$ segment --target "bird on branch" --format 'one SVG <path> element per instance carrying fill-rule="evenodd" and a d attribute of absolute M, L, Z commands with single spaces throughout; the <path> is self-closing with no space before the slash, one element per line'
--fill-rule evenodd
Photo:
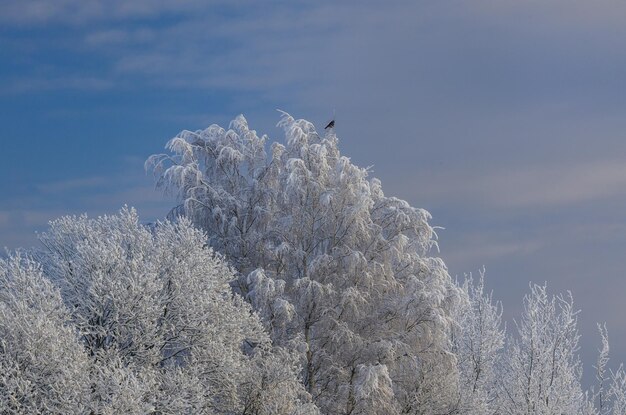
<path fill-rule="evenodd" d="M 333 116 L 330 122 L 328 123 L 324 129 L 326 130 L 331 129 L 333 129 L 335 125 L 335 120 L 336 118 L 335 111 L 333 108 Z"/>

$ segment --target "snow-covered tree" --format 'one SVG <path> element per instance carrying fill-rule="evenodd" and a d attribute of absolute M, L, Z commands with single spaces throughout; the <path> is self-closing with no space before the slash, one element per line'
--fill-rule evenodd
<path fill-rule="evenodd" d="M 501 352 L 504 346 L 505 334 L 502 322 L 502 307 L 500 303 L 494 303 L 491 294 L 484 293 L 484 270 L 481 270 L 479 278 L 476 282 L 471 275 L 467 277 L 461 287 L 463 299 L 455 309 L 455 324 L 451 332 L 453 351 L 457 357 L 459 373 L 459 402 L 458 409 L 462 414 L 473 415 L 485 415 L 497 413 L 498 383 L 497 368 L 501 358 Z"/>
<path fill-rule="evenodd" d="M 532 285 L 530 294 L 524 298 L 524 310 L 520 321 L 516 323 L 518 337 L 510 339 L 502 368 L 502 391 L 500 392 L 499 413 L 515 415 L 522 414 L 553 415 L 562 414 L 583 414 L 592 413 L 581 387 L 582 366 L 578 354 L 577 312 L 574 308 L 571 296 L 550 296 L 545 285 Z"/>
<path fill-rule="evenodd" d="M 40 265 L 23 256 L 18 255 L 0 261 L 0 414 L 37 414 L 42 413 L 81 414 L 89 411 L 89 360 L 80 343 L 74 329 L 68 324 L 69 316 L 58 291 L 43 275 Z"/>
<path fill-rule="evenodd" d="M 610 349 L 607 326 L 598 324 L 602 345 L 599 351 L 597 362 L 595 366 L 597 385 L 591 390 L 592 400 L 595 405 L 598 415 L 616 415 L 626 413 L 626 373 L 622 364 L 616 371 L 608 369 L 609 353 Z"/>
<path fill-rule="evenodd" d="M 456 410 L 459 414 L 478 415 L 488 414 L 587 415 L 617 415 L 626 413 L 626 372 L 621 364 L 615 372 L 607 368 L 609 357 L 609 342 L 606 327 L 598 324 L 602 342 L 596 366 L 597 386 L 584 393 L 581 384 L 582 366 L 578 353 L 577 311 L 573 307 L 572 295 L 549 296 L 545 285 L 531 285 L 531 293 L 524 298 L 524 309 L 520 320 L 515 324 L 517 331 L 506 338 L 501 319 L 502 309 L 500 303 L 493 304 L 492 297 L 484 292 L 484 269 L 475 283 L 470 275 L 461 286 L 461 300 L 454 309 L 455 324 L 451 330 L 452 349 L 457 357 L 459 377 L 459 398 Z"/>
<path fill-rule="evenodd" d="M 368 178 L 368 171 L 353 164 L 340 154 L 333 128 L 323 135 L 318 134 L 312 123 L 283 114 L 280 124 L 286 135 L 286 145 L 272 142 L 270 155 L 266 154 L 267 136 L 259 137 L 242 116 L 237 117 L 227 130 L 215 125 L 197 132 L 183 131 L 166 145 L 171 154 L 151 156 L 146 165 L 157 173 L 159 186 L 177 195 L 182 203 L 171 212 L 173 217 L 186 216 L 208 233 L 210 246 L 223 253 L 240 274 L 233 288 L 247 298 L 261 315 L 276 344 L 293 347 L 302 353 L 305 386 L 325 413 L 342 414 L 363 413 L 369 405 L 374 405 L 380 413 L 440 413 L 448 411 L 456 395 L 455 359 L 449 348 L 452 303 L 456 301 L 457 291 L 442 260 L 428 255 L 435 242 L 428 212 L 411 207 L 406 201 L 384 195 L 380 181 Z"/>
<path fill-rule="evenodd" d="M 626 413 L 626 372 L 623 365 L 620 365 L 616 372 L 610 371 L 610 383 L 607 392 L 607 404 L 604 408 L 610 409 L 605 413 L 612 415 L 620 415 Z"/>
<path fill-rule="evenodd" d="M 16 413 L 58 413 L 139 414 L 151 413 L 280 414 L 316 414 L 317 410 L 298 378 L 298 354 L 273 346 L 258 317 L 244 299 L 232 293 L 229 282 L 235 277 L 226 262 L 205 246 L 206 236 L 184 219 L 175 223 L 160 223 L 152 230 L 140 225 L 135 210 L 123 209 L 119 215 L 89 219 L 85 217 L 66 217 L 53 221 L 49 230 L 40 237 L 44 249 L 36 255 L 43 267 L 31 262 L 14 260 L 0 264 L 0 349 L 2 360 L 1 393 L 10 395 L 1 402 Z"/>
<path fill-rule="evenodd" d="M 610 414 L 607 384 L 608 379 L 607 372 L 607 366 L 609 359 L 609 355 L 610 347 L 606 325 L 597 324 L 600 335 L 602 346 L 599 352 L 596 365 L 594 367 L 597 384 L 591 389 L 592 400 L 600 415 L 606 415 Z"/>

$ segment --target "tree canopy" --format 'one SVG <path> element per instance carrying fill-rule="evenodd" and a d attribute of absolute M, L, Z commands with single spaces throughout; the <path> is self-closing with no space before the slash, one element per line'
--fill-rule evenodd
<path fill-rule="evenodd" d="M 151 230 L 140 224 L 135 210 L 123 209 L 118 215 L 89 219 L 85 217 L 65 217 L 52 222 L 49 230 L 40 237 L 43 248 L 36 256 L 41 265 L 26 257 L 15 256 L 0 263 L 0 337 L 2 341 L 0 395 L 4 413 L 52 412 L 59 413 L 219 413 L 270 414 L 317 413 L 298 378 L 297 357 L 287 350 L 273 347 L 258 316 L 243 298 L 231 292 L 228 282 L 233 279 L 232 271 L 222 258 L 203 246 L 206 236 L 185 220 L 161 223 Z"/>
<path fill-rule="evenodd" d="M 177 195 L 182 203 L 172 211 L 172 216 L 185 216 L 208 233 L 211 246 L 225 255 L 240 275 L 233 287 L 251 302 L 263 318 L 275 344 L 289 346 L 301 351 L 306 388 L 325 413 L 417 413 L 443 411 L 450 406 L 455 373 L 454 356 L 449 352 L 447 333 L 452 322 L 451 310 L 459 294 L 442 260 L 429 254 L 436 243 L 428 212 L 411 206 L 405 201 L 384 195 L 380 180 L 368 178 L 368 171 L 355 165 L 339 151 L 333 128 L 320 136 L 312 123 L 283 114 L 279 123 L 286 135 L 285 145 L 259 137 L 242 115 L 232 121 L 229 130 L 214 125 L 197 132 L 184 131 L 167 144 L 170 154 L 152 156 L 146 164 L 157 173 L 159 186 Z M 376 384 L 387 391 L 377 394 L 364 392 Z"/>

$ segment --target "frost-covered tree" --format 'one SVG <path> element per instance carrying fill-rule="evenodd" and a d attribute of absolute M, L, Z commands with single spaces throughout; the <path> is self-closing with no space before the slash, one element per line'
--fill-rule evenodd
<path fill-rule="evenodd" d="M 318 135 L 312 123 L 283 114 L 280 124 L 286 135 L 286 145 L 273 142 L 267 155 L 267 136 L 259 137 L 242 116 L 237 117 L 227 130 L 215 125 L 197 132 L 183 131 L 166 145 L 171 154 L 151 156 L 146 165 L 157 173 L 159 186 L 177 195 L 181 204 L 171 212 L 173 217 L 186 216 L 208 233 L 210 246 L 226 256 L 239 272 L 239 278 L 232 288 L 246 297 L 261 315 L 276 344 L 293 347 L 302 353 L 305 386 L 325 413 L 342 414 L 371 413 L 446 413 L 456 397 L 456 363 L 448 345 L 452 303 L 456 301 L 457 291 L 442 260 L 428 255 L 435 242 L 428 212 L 411 207 L 406 201 L 384 195 L 380 181 L 368 178 L 368 171 L 353 164 L 339 152 L 333 129 Z"/>
<path fill-rule="evenodd" d="M 610 347 L 606 325 L 597 324 L 598 328 L 600 334 L 602 345 L 598 355 L 597 362 L 594 368 L 596 372 L 595 375 L 597 383 L 591 390 L 592 400 L 598 410 L 598 413 L 602 415 L 606 415 L 610 414 L 608 393 L 607 386 L 608 377 L 607 374 L 607 366 L 609 359 L 609 353 Z"/>
<path fill-rule="evenodd" d="M 493 303 L 491 296 L 484 293 L 484 271 L 481 271 L 479 280 L 475 283 L 470 275 L 461 286 L 461 300 L 454 309 L 455 324 L 451 332 L 452 349 L 457 358 L 459 377 L 459 398 L 456 413 L 472 415 L 501 414 L 520 415 L 524 414 L 549 415 L 623 415 L 626 411 L 626 373 L 621 365 L 616 371 L 607 369 L 609 357 L 609 343 L 606 327 L 599 325 L 602 343 L 595 369 L 597 386 L 584 393 L 581 384 L 582 366 L 578 353 L 577 311 L 573 308 L 572 296 L 550 296 L 545 285 L 531 285 L 531 292 L 524 299 L 524 309 L 520 320 L 516 322 L 517 333 L 511 333 L 506 339 L 501 320 L 502 310 L 500 303 Z"/>
<path fill-rule="evenodd" d="M 0 414 L 37 414 L 42 413 L 81 414 L 89 411 L 89 360 L 78 340 L 74 329 L 68 324 L 69 316 L 59 293 L 43 275 L 40 265 L 25 257 L 18 255 L 0 261 Z"/>
<path fill-rule="evenodd" d="M 595 405 L 598 415 L 616 415 L 626 413 L 626 373 L 622 364 L 616 371 L 608 369 L 609 353 L 610 348 L 609 343 L 608 333 L 606 325 L 598 325 L 602 344 L 595 367 L 597 384 L 591 391 L 592 400 Z"/>
<path fill-rule="evenodd" d="M 458 409 L 460 413 L 470 415 L 485 415 L 499 413 L 497 409 L 498 388 L 499 380 L 497 370 L 505 340 L 505 332 L 502 322 L 502 307 L 500 303 L 493 303 L 492 295 L 484 292 L 484 270 L 481 270 L 479 278 L 476 282 L 470 274 L 461 286 L 462 300 L 455 309 L 455 324 L 451 332 L 453 351 L 456 355 L 459 373 L 459 400 Z"/>
<path fill-rule="evenodd" d="M 618 415 L 626 413 L 626 372 L 623 365 L 620 365 L 616 372 L 610 371 L 610 383 L 609 383 L 606 395 L 606 404 L 601 410 L 608 409 L 606 412 L 599 412 L 602 414 Z"/>
<path fill-rule="evenodd" d="M 224 260 L 205 247 L 206 236 L 185 220 L 174 223 L 160 223 L 152 230 L 140 225 L 135 210 L 123 209 L 119 215 L 89 219 L 85 217 L 66 217 L 53 221 L 49 230 L 40 237 L 44 249 L 36 256 L 43 265 L 41 269 L 28 260 L 23 264 L 16 260 L 0 265 L 0 331 L 3 373 L 0 378 L 11 399 L 1 399 L 15 413 L 55 413 L 142 414 L 148 413 L 273 414 L 313 414 L 317 411 L 298 378 L 298 355 L 273 346 L 258 317 L 244 299 L 232 293 L 229 283 L 235 276 Z"/>
<path fill-rule="evenodd" d="M 532 285 L 530 293 L 524 299 L 524 310 L 520 321 L 516 323 L 518 336 L 509 340 L 502 369 L 502 391 L 500 392 L 499 413 L 515 415 L 523 414 L 551 415 L 592 413 L 581 387 L 582 366 L 578 354 L 577 312 L 574 308 L 571 296 L 550 296 L 545 285 Z"/>

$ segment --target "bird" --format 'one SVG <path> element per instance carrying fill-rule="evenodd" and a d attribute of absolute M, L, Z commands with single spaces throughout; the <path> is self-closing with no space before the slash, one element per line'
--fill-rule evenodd
<path fill-rule="evenodd" d="M 327 129 L 334 128 L 335 122 L 334 118 L 333 120 L 330 121 L 324 129 L 326 130 Z"/>

